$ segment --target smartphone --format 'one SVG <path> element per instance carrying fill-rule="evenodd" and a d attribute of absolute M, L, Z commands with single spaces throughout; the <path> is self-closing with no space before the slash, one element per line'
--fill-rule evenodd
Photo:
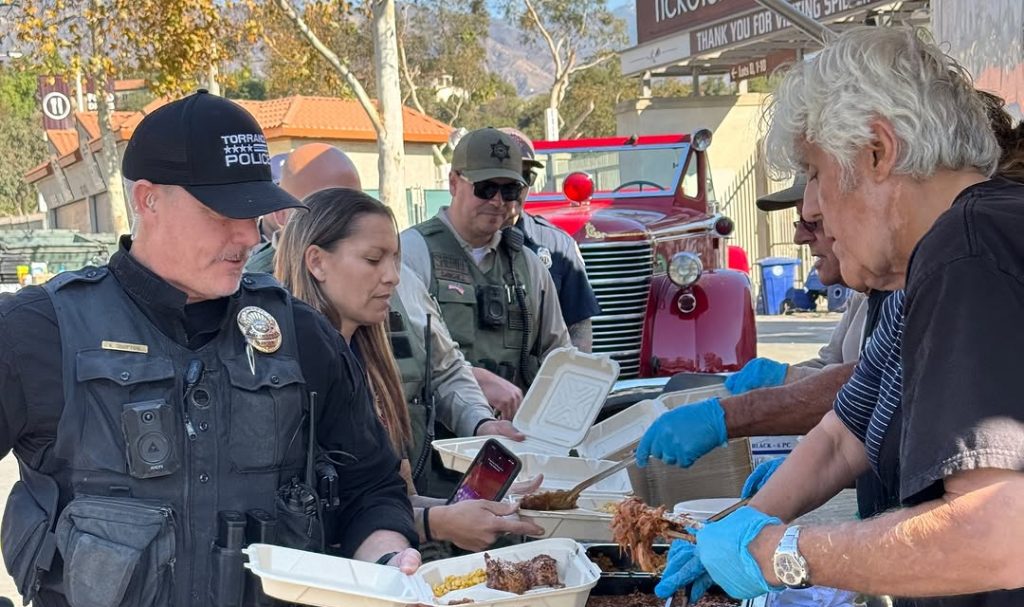
<path fill-rule="evenodd" d="M 522 468 L 522 464 L 518 457 L 495 439 L 487 439 L 468 469 L 459 482 L 447 503 L 452 504 L 462 501 L 480 499 L 494 501 L 501 501 Z"/>

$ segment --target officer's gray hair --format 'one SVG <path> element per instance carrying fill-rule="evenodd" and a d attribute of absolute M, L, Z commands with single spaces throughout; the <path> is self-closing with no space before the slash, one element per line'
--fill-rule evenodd
<path fill-rule="evenodd" d="M 810 141 L 836 160 L 841 170 L 841 188 L 848 190 L 854 186 L 853 165 L 856 152 L 872 142 L 871 121 L 880 118 L 890 122 L 899 144 L 894 172 L 925 179 L 939 169 L 977 169 L 989 176 L 995 172 L 1000 153 L 985 110 L 966 71 L 919 30 L 907 27 L 859 27 L 848 29 L 814 58 L 797 64 L 786 74 L 763 117 L 768 126 L 764 144 L 765 157 L 773 174 L 779 177 L 795 172 L 805 165 L 803 144 Z"/>

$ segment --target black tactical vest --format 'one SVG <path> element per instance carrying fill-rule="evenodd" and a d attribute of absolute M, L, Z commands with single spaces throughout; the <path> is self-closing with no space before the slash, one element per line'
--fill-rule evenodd
<path fill-rule="evenodd" d="M 268 275 L 246 275 L 238 292 L 230 298 L 220 333 L 201 349 L 191 351 L 159 332 L 105 267 L 58 275 L 45 286 L 56 311 L 62 343 L 65 402 L 54 444 L 39 471 L 57 481 L 60 513 L 55 540 L 64 563 L 43 580 L 44 595 L 63 595 L 69 603 L 154 606 L 185 605 L 218 605 L 218 585 L 238 571 L 220 570 L 214 544 L 224 540 L 223 522 L 218 541 L 218 513 L 232 511 L 244 514 L 259 509 L 274 515 L 278 488 L 303 472 L 307 395 L 299 361 L 291 303 L 286 291 Z M 240 309 L 255 305 L 270 313 L 279 324 L 283 343 L 274 354 L 255 353 L 254 372 L 249 366 L 244 339 L 235 321 Z M 247 590 L 244 604 L 258 604 Z M 114 579 L 90 579 L 121 571 Z"/>
<path fill-rule="evenodd" d="M 539 356 L 536 346 L 540 326 L 541 294 L 526 291 L 529 269 L 523 252 L 513 250 L 503 242 L 500 246 L 494 264 L 488 272 L 483 272 L 467 254 L 444 222 L 435 217 L 413 228 L 422 234 L 430 252 L 432 271 L 429 289 L 437 301 L 453 339 L 458 343 L 466 359 L 474 366 L 487 369 L 516 384 L 525 392 L 539 368 Z M 523 314 L 521 303 L 525 305 L 527 314 Z M 516 293 L 516 284 L 521 292 Z"/>

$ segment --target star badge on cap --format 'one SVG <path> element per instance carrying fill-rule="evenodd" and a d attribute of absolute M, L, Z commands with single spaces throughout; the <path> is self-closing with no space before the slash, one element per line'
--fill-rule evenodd
<path fill-rule="evenodd" d="M 508 145 L 499 140 L 499 141 L 491 145 L 491 152 L 490 156 L 502 161 L 510 159 L 510 149 Z"/>

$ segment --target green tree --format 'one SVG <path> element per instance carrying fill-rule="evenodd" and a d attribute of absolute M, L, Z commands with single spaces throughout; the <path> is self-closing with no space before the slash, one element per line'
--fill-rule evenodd
<path fill-rule="evenodd" d="M 224 96 L 232 99 L 263 100 L 267 99 L 267 87 L 266 80 L 253 74 L 249 68 L 244 68 L 225 75 L 223 79 L 225 83 L 224 90 Z"/>
<path fill-rule="evenodd" d="M 227 12 L 222 0 L 18 0 L 16 7 L 20 14 L 16 18 L 18 39 L 34 51 L 30 54 L 46 74 L 71 76 L 79 71 L 93 81 L 97 92 L 106 91 L 109 80 L 124 72 L 140 72 L 152 74 L 148 81 L 150 89 L 157 95 L 174 95 L 194 89 L 198 79 L 217 73 L 217 64 L 231 56 L 237 28 L 226 19 Z M 102 160 L 107 178 L 106 185 L 115 232 L 124 233 L 129 230 L 130 210 L 124 196 L 116 140 L 110 126 L 110 110 L 107 103 L 97 103 L 102 145 Z"/>
<path fill-rule="evenodd" d="M 524 42 L 542 46 L 547 49 L 552 61 L 554 81 L 548 96 L 548 108 L 558 111 L 572 84 L 573 75 L 602 64 L 616 56 L 616 51 L 627 42 L 624 22 L 613 15 L 608 9 L 606 0 L 523 0 L 508 4 L 506 14 L 518 24 L 523 33 Z M 578 116 L 563 117 L 568 125 L 578 121 Z"/>
<path fill-rule="evenodd" d="M 565 127 L 560 136 L 564 139 L 587 137 L 611 136 L 617 133 L 615 109 L 619 102 L 637 97 L 640 82 L 622 75 L 618 57 L 605 63 L 573 75 L 570 88 L 563 103 L 563 114 L 575 117 Z"/>
<path fill-rule="evenodd" d="M 35 188 L 25 183 L 24 176 L 26 172 L 46 159 L 46 145 L 42 137 L 42 117 L 35 105 L 36 75 L 31 72 L 19 72 L 8 69 L 0 69 L 0 215 L 21 215 L 35 212 L 37 208 Z"/>

